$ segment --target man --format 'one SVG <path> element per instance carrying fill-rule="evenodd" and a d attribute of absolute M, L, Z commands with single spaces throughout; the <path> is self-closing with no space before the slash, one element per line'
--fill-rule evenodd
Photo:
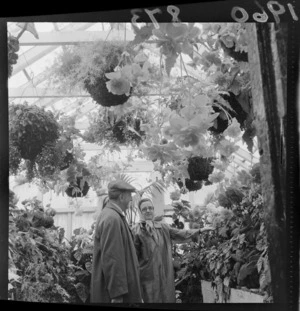
<path fill-rule="evenodd" d="M 93 261 L 91 285 L 91 302 L 94 303 L 129 303 L 135 303 L 142 302 L 140 284 L 138 261 L 132 235 L 124 214 L 132 200 L 131 193 L 137 190 L 126 182 L 118 180 L 110 183 L 108 186 L 108 194 L 109 200 L 105 207 L 101 212 L 98 218 L 95 232 Z"/>
<path fill-rule="evenodd" d="M 189 230 L 173 228 L 166 223 L 160 222 L 154 220 L 154 206 L 152 202 L 149 198 L 144 198 L 139 202 L 138 207 L 140 215 L 140 221 L 133 227 L 132 231 L 134 235 L 134 241 L 140 266 L 140 271 L 142 298 L 145 303 L 176 303 L 174 275 L 172 253 L 172 243 L 183 243 L 188 242 L 197 237 L 203 232 L 209 230 L 215 230 L 211 227 L 207 227 L 200 229 L 189 229 Z"/>

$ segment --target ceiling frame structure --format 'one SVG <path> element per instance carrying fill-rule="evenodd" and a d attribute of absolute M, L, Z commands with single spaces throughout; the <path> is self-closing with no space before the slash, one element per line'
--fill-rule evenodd
<path fill-rule="evenodd" d="M 67 104 L 59 110 L 68 115 L 80 111 L 79 116 L 76 121 L 76 127 L 80 130 L 86 129 L 88 124 L 86 121 L 88 113 L 92 112 L 98 105 L 93 101 L 88 93 L 82 90 L 69 93 L 65 93 L 40 85 L 46 83 L 49 78 L 49 72 L 45 71 L 33 76 L 28 72 L 28 68 L 35 63 L 55 51 L 60 47 L 64 49 L 68 45 L 73 45 L 101 40 L 107 40 L 112 41 L 116 40 L 131 41 L 135 38 L 132 30 L 126 28 L 126 35 L 124 29 L 122 32 L 114 29 L 105 30 L 102 23 L 102 31 L 88 31 L 97 23 L 72 23 L 64 25 L 60 28 L 57 23 L 53 23 L 54 30 L 50 32 L 39 32 L 39 39 L 36 39 L 30 32 L 24 32 L 19 41 L 20 47 L 33 47 L 20 54 L 16 66 L 14 66 L 11 79 L 21 72 L 25 75 L 27 82 L 19 86 L 13 87 L 9 87 L 9 100 L 20 99 L 34 99 L 33 104 L 54 110 L 57 103 L 67 99 Z M 255 138 L 254 145 L 254 149 L 252 154 L 245 149 L 240 147 L 234 154 L 234 160 L 227 169 L 230 174 L 234 174 L 237 165 L 243 169 L 247 169 L 251 163 L 255 163 L 259 161 L 257 142 Z M 194 68 L 189 67 L 188 73 L 201 81 L 201 77 Z M 20 32 L 20 28 L 10 23 L 10 31 L 15 35 Z M 156 57 L 160 57 L 154 50 L 150 50 Z M 151 94 L 154 96 L 159 94 Z"/>

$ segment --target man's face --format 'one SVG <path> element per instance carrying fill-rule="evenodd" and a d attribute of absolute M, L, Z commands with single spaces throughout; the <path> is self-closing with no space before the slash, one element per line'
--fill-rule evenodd
<path fill-rule="evenodd" d="M 154 208 L 151 202 L 150 201 L 146 201 L 141 204 L 140 208 L 142 215 L 143 216 L 145 220 L 153 220 L 154 216 Z"/>
<path fill-rule="evenodd" d="M 127 191 L 123 193 L 122 196 L 122 202 L 125 209 L 126 211 L 130 206 L 131 201 L 132 203 L 132 193 L 128 191 Z"/>

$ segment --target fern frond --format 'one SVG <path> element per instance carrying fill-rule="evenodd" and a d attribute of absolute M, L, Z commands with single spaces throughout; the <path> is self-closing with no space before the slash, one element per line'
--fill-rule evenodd
<path fill-rule="evenodd" d="M 135 180 L 134 178 L 123 173 L 119 173 L 114 176 L 115 178 L 116 179 L 121 180 L 130 184 L 134 182 Z"/>
<path fill-rule="evenodd" d="M 146 187 L 139 191 L 141 195 L 146 194 L 154 195 L 156 190 L 157 191 L 160 193 L 163 193 L 167 188 L 163 181 L 159 180 L 152 183 Z"/>

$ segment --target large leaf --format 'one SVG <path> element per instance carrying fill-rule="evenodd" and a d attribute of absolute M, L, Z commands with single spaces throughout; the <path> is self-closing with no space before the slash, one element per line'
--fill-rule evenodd
<path fill-rule="evenodd" d="M 168 36 L 169 37 L 175 40 L 177 40 L 181 39 L 187 35 L 188 30 L 188 26 L 184 24 L 178 24 L 175 26 L 174 27 L 173 23 L 168 23 L 166 26 L 166 32 Z"/>
<path fill-rule="evenodd" d="M 179 54 L 173 53 L 172 54 L 167 56 L 165 60 L 166 71 L 168 75 L 169 77 L 170 75 L 171 69 L 173 68 L 176 63 L 176 62 L 178 55 Z"/>
<path fill-rule="evenodd" d="M 264 259 L 261 255 L 257 262 L 257 268 L 259 274 L 260 272 L 261 271 L 263 267 Z"/>
<path fill-rule="evenodd" d="M 140 28 L 139 28 L 133 24 L 132 25 L 133 31 L 134 29 L 135 36 L 134 40 L 129 44 L 131 44 L 135 45 L 143 42 L 147 40 L 152 36 L 152 32 L 154 28 L 154 24 L 151 23 Z"/>
<path fill-rule="evenodd" d="M 79 262 L 81 260 L 82 256 L 83 255 L 81 250 L 77 250 L 74 254 L 74 258 Z"/>
<path fill-rule="evenodd" d="M 237 278 L 238 284 L 242 281 L 248 276 L 253 274 L 253 273 L 256 268 L 256 262 L 252 261 L 252 262 L 242 265 Z"/>
<path fill-rule="evenodd" d="M 76 291 L 80 299 L 84 302 L 86 302 L 86 301 L 88 297 L 88 290 L 86 286 L 82 283 L 78 283 L 75 285 Z"/>
<path fill-rule="evenodd" d="M 184 119 L 178 115 L 174 113 L 173 112 L 170 116 L 169 120 L 171 127 L 177 130 L 179 130 L 184 127 L 188 126 L 188 122 Z"/>
<path fill-rule="evenodd" d="M 92 263 L 90 262 L 86 262 L 85 265 L 85 267 L 89 273 L 92 273 Z"/>

